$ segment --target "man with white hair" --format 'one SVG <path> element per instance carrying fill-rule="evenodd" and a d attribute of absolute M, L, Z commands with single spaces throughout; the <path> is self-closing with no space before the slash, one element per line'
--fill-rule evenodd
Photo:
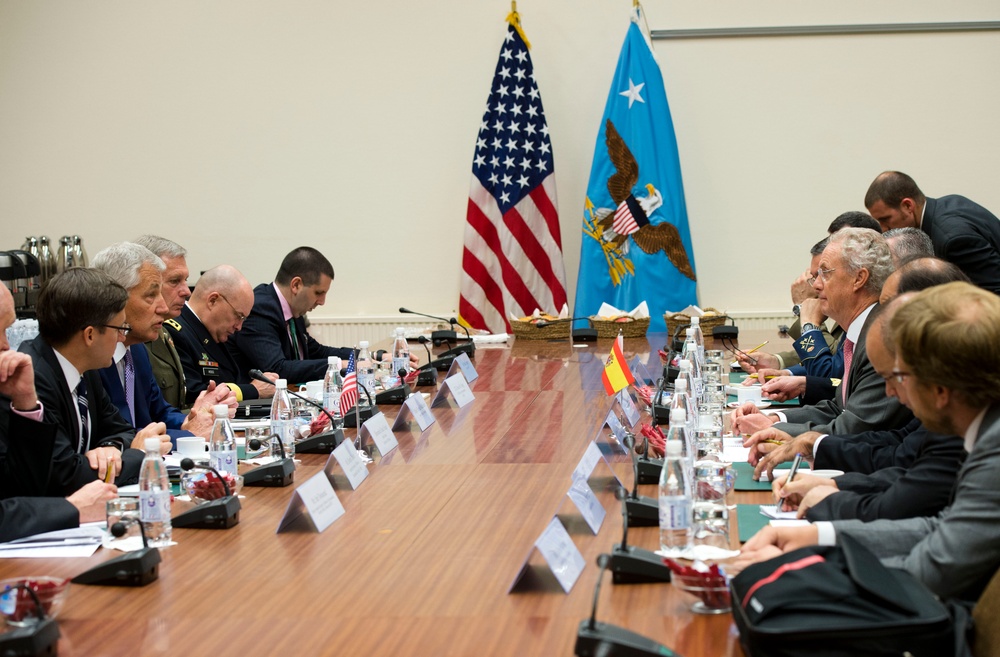
<path fill-rule="evenodd" d="M 180 436 L 195 435 L 209 438 L 214 419 L 211 408 L 214 404 L 231 402 L 233 409 L 237 405 L 231 391 L 224 387 L 200 393 L 190 413 L 186 415 L 165 402 L 154 378 L 146 349 L 141 345 L 159 336 L 167 308 L 161 293 L 161 273 L 165 268 L 164 263 L 149 249 L 134 243 L 122 242 L 106 247 L 94 257 L 93 266 L 103 271 L 127 290 L 128 298 L 125 309 L 125 317 L 130 329 L 123 342 L 116 346 L 113 364 L 100 370 L 105 389 L 123 417 L 137 428 L 161 422 L 173 442 Z"/>

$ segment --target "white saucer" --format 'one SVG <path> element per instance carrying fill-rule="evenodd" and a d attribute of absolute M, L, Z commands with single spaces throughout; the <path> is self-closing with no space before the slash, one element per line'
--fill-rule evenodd
<path fill-rule="evenodd" d="M 767 408 L 771 406 L 771 401 L 766 401 L 755 402 L 756 407 L 759 409 L 763 409 Z M 739 401 L 735 401 L 727 404 L 727 408 L 734 409 L 738 408 L 743 404 Z"/>

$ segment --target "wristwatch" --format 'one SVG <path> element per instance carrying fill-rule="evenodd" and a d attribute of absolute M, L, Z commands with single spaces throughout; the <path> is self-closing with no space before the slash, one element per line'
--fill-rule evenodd
<path fill-rule="evenodd" d="M 795 304 L 792 309 L 793 314 L 797 317 L 801 316 L 800 315 L 800 306 L 799 304 Z"/>
<path fill-rule="evenodd" d="M 817 325 L 807 322 L 801 325 L 801 333 L 804 334 L 810 331 L 820 329 Z"/>

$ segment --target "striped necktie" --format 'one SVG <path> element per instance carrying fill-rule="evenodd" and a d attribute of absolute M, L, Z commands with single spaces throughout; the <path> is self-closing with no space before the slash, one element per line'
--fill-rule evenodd
<path fill-rule="evenodd" d="M 854 346 L 854 342 L 845 338 L 843 346 L 844 366 L 844 373 L 841 384 L 842 392 L 842 400 L 844 405 L 846 406 L 846 401 L 848 382 L 848 378 L 852 362 Z"/>
<path fill-rule="evenodd" d="M 130 412 L 132 424 L 136 425 L 135 404 L 135 373 L 132 355 L 131 348 L 127 348 L 125 352 L 124 361 L 124 391 L 127 404 Z"/>
<path fill-rule="evenodd" d="M 77 402 L 80 415 L 80 433 L 78 451 L 81 454 L 85 453 L 89 440 L 89 426 L 90 422 L 89 411 L 89 405 L 87 397 L 87 387 L 85 379 L 81 379 L 76 388 Z"/>

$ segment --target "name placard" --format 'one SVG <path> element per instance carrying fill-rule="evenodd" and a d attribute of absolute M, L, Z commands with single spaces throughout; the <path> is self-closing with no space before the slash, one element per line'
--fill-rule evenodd
<path fill-rule="evenodd" d="M 473 401 L 475 398 L 465 379 L 463 374 L 460 372 L 448 377 L 447 377 L 439 388 L 432 402 L 431 406 L 436 407 L 447 403 L 447 395 L 449 391 L 460 409 Z"/>
<path fill-rule="evenodd" d="M 603 459 L 609 471 L 618 482 L 620 486 L 624 487 L 624 485 L 619 477 L 608 461 L 604 453 L 601 449 L 598 440 L 603 434 L 603 427 L 598 433 L 594 440 L 590 441 L 586 450 L 580 461 L 572 473 L 572 480 L 589 480 L 591 477 L 598 463 Z"/>
<path fill-rule="evenodd" d="M 604 424 L 611 430 L 614 441 L 613 441 L 622 451 L 627 453 L 627 449 L 625 446 L 626 431 L 617 417 L 614 412 L 614 407 L 608 413 Z"/>
<path fill-rule="evenodd" d="M 637 406 L 629 393 L 628 388 L 623 388 L 617 395 L 618 402 L 624 412 L 625 416 L 630 428 L 635 426 L 639 422 L 640 414 Z"/>
<path fill-rule="evenodd" d="M 345 440 L 338 447 L 334 449 L 327 461 L 324 471 L 329 478 L 333 476 L 333 463 L 338 463 L 345 474 L 352 489 L 356 490 L 361 483 L 366 479 L 369 473 L 366 463 L 361 458 L 354 446 L 353 441 Z"/>
<path fill-rule="evenodd" d="M 288 530 L 295 521 L 304 516 L 308 518 L 317 532 L 322 532 L 343 515 L 345 511 L 331 484 L 326 472 L 319 472 L 298 486 L 292 496 L 275 533 L 281 533 Z"/>
<path fill-rule="evenodd" d="M 574 479 L 567 495 L 573 502 L 594 534 L 598 533 L 606 514 L 605 510 L 591 488 L 586 479 Z"/>
<path fill-rule="evenodd" d="M 405 401 L 396 417 L 392 426 L 392 431 L 401 431 L 408 430 L 411 417 L 416 420 L 422 433 L 436 421 L 422 394 L 418 392 L 413 394 Z"/>
<path fill-rule="evenodd" d="M 535 543 L 535 547 L 539 550 L 550 569 L 566 593 L 570 592 L 584 568 L 585 564 L 583 557 L 560 520 L 554 517 Z"/>
<path fill-rule="evenodd" d="M 381 412 L 373 416 L 363 423 L 359 433 L 360 440 L 359 444 L 364 446 L 366 437 L 370 436 L 373 440 L 380 454 L 384 456 L 397 447 L 398 443 L 383 413 Z"/>
<path fill-rule="evenodd" d="M 470 387 L 473 382 L 479 377 L 478 373 L 468 354 L 463 353 L 454 359 L 447 373 L 446 378 L 452 376 L 457 370 L 461 371 Z"/>
<path fill-rule="evenodd" d="M 650 375 L 649 371 L 643 363 L 640 356 L 637 354 L 630 365 L 630 368 L 636 381 L 649 385 L 655 385 L 655 379 Z"/>

